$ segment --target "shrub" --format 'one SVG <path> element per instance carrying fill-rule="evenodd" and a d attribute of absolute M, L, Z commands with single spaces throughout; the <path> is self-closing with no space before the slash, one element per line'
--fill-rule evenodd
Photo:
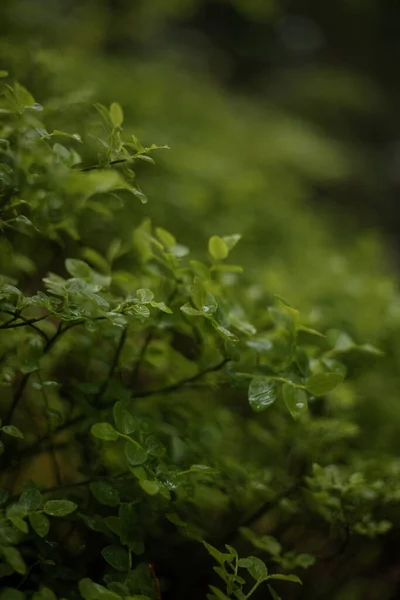
<path fill-rule="evenodd" d="M 120 105 L 96 106 L 102 126 L 90 125 L 91 137 L 53 128 L 57 117 L 51 105 L 42 107 L 22 85 L 3 86 L 0 119 L 0 174 L 1 240 L 0 331 L 2 446 L 0 546 L 3 587 L 0 600 L 74 598 L 114 600 L 121 598 L 204 598 L 210 585 L 209 598 L 247 598 L 263 584 L 276 599 L 275 580 L 298 583 L 301 574 L 319 560 L 339 558 L 350 543 L 360 549 L 360 536 L 373 538 L 391 529 L 385 513 L 399 497 L 399 465 L 394 455 L 366 451 L 355 413 L 354 389 L 341 383 L 347 372 L 352 380 L 368 380 L 371 364 L 381 352 L 371 344 L 358 344 L 343 330 L 318 331 L 282 298 L 276 297 L 261 278 L 250 286 L 233 258 L 241 235 L 212 235 L 195 256 L 170 232 L 142 218 L 146 197 L 137 184 L 136 171 L 141 162 L 153 162 L 157 146 L 144 147 L 135 136 L 124 138 L 122 131 L 124 116 Z M 351 568 L 362 571 L 369 560 L 363 556 Z M 98 161 L 91 162 L 93 137 L 98 148 Z M 214 576 L 206 551 L 217 563 Z M 282 593 L 296 593 L 280 582 Z"/>

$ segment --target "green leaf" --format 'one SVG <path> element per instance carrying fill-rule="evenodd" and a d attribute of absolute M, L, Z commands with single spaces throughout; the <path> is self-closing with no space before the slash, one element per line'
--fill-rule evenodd
<path fill-rule="evenodd" d="M 316 561 L 315 556 L 309 554 L 304 553 L 298 554 L 295 559 L 295 561 L 296 565 L 305 569 L 306 569 L 313 565 Z"/>
<path fill-rule="evenodd" d="M 16 528 L 20 531 L 25 534 L 29 532 L 29 529 L 27 524 L 22 518 L 18 517 L 9 517 L 9 519 Z"/>
<path fill-rule="evenodd" d="M 206 475 L 215 475 L 221 473 L 218 469 L 207 466 L 208 465 L 194 464 L 196 465 L 191 465 L 191 466 L 188 472 L 193 473 L 200 473 Z"/>
<path fill-rule="evenodd" d="M 214 586 L 210 585 L 209 587 L 212 592 L 217 600 L 230 600 L 230 598 L 220 590 Z"/>
<path fill-rule="evenodd" d="M 0 593 L 0 600 L 25 600 L 25 594 L 19 590 L 12 588 L 7 587 L 3 589 Z"/>
<path fill-rule="evenodd" d="M 85 279 L 90 278 L 92 271 L 90 267 L 84 261 L 77 259 L 66 259 L 65 264 L 66 269 L 72 277 Z"/>
<path fill-rule="evenodd" d="M 231 332 L 231 331 L 224 327 L 215 323 L 213 323 L 213 325 L 215 329 L 219 334 L 222 338 L 231 343 L 235 343 L 239 342 L 239 338 Z"/>
<path fill-rule="evenodd" d="M 78 507 L 74 502 L 67 500 L 50 500 L 45 503 L 44 508 L 44 512 L 50 516 L 61 517 L 68 515 L 75 511 Z"/>
<path fill-rule="evenodd" d="M 27 488 L 21 495 L 19 499 L 19 504 L 28 511 L 32 511 L 37 509 L 41 506 L 42 502 L 42 495 L 37 488 Z"/>
<path fill-rule="evenodd" d="M 163 302 L 157 302 L 153 300 L 150 302 L 151 306 L 160 310 L 168 314 L 172 314 L 174 312 Z"/>
<path fill-rule="evenodd" d="M 104 521 L 109 529 L 114 533 L 120 537 L 123 533 L 123 524 L 120 518 L 117 517 L 113 515 L 110 516 L 105 518 Z"/>
<path fill-rule="evenodd" d="M 250 529 L 242 526 L 239 530 L 242 535 L 253 544 L 253 546 L 257 548 L 275 556 L 279 555 L 281 553 L 282 549 L 281 545 L 274 537 L 266 535 L 259 536 Z"/>
<path fill-rule="evenodd" d="M 166 449 L 163 443 L 158 439 L 152 435 L 146 439 L 145 444 L 145 449 L 148 454 L 156 457 L 160 458 L 166 454 Z"/>
<path fill-rule="evenodd" d="M 176 239 L 171 233 L 164 229 L 159 227 L 155 228 L 155 232 L 158 238 L 164 246 L 167 249 L 172 247 L 176 245 Z"/>
<path fill-rule="evenodd" d="M 110 424 L 105 422 L 106 423 L 100 423 L 94 424 L 91 428 L 91 434 L 95 437 L 104 441 L 115 441 L 119 438 L 119 434 Z"/>
<path fill-rule="evenodd" d="M 297 421 L 303 414 L 307 412 L 308 407 L 307 400 L 307 396 L 303 390 L 298 388 L 294 386 L 289 383 L 285 383 L 282 387 L 283 398 L 286 406 L 292 416 Z"/>
<path fill-rule="evenodd" d="M 8 77 L 8 72 L 5 70 L 0 70 L 0 78 L 4 78 Z"/>
<path fill-rule="evenodd" d="M 49 531 L 50 527 L 50 522 L 48 518 L 43 514 L 34 512 L 29 515 L 29 520 L 32 527 L 35 532 L 42 538 L 46 537 Z"/>
<path fill-rule="evenodd" d="M 242 236 L 239 234 L 234 234 L 227 236 L 223 236 L 223 240 L 227 246 L 229 251 L 230 251 L 234 248 L 241 238 Z"/>
<path fill-rule="evenodd" d="M 23 439 L 24 438 L 24 434 L 16 427 L 11 425 L 6 425 L 1 428 L 2 431 L 8 435 L 14 437 Z"/>
<path fill-rule="evenodd" d="M 301 582 L 300 578 L 295 575 L 291 574 L 273 574 L 268 577 L 268 579 L 279 580 L 287 581 L 289 582 L 298 583 L 302 586 L 302 580 Z"/>
<path fill-rule="evenodd" d="M 125 445 L 125 455 L 129 464 L 135 466 L 145 463 L 148 458 L 147 451 L 141 446 L 133 442 L 127 442 Z"/>
<path fill-rule="evenodd" d="M 219 564 L 224 565 L 225 562 L 230 562 L 233 560 L 234 556 L 230 553 L 223 553 L 221 552 L 216 548 L 204 541 L 202 542 L 209 553 Z"/>
<path fill-rule="evenodd" d="M 86 600 L 121 600 L 120 596 L 114 593 L 103 586 L 94 582 L 88 578 L 86 578 L 79 581 L 79 591 L 82 597 Z"/>
<path fill-rule="evenodd" d="M 180 310 L 184 313 L 190 316 L 204 316 L 202 312 L 199 310 L 191 306 L 190 303 L 187 303 L 180 307 Z"/>
<path fill-rule="evenodd" d="M 118 491 L 108 483 L 104 481 L 99 481 L 90 483 L 90 489 L 97 500 L 101 503 L 108 506 L 115 506 L 119 505 L 120 501 L 120 497 Z"/>
<path fill-rule="evenodd" d="M 11 575 L 15 572 L 13 568 L 9 565 L 5 563 L 0 563 L 0 579 L 4 577 L 7 577 Z M 0 597 L 1 599 L 1 595 Z"/>
<path fill-rule="evenodd" d="M 141 487 L 147 494 L 152 495 L 156 495 L 160 490 L 160 485 L 157 481 L 153 480 L 150 480 L 144 479 L 139 481 L 139 483 Z"/>
<path fill-rule="evenodd" d="M 2 548 L 2 552 L 5 560 L 17 573 L 21 575 L 25 575 L 27 571 L 27 567 L 23 558 L 21 554 L 18 549 L 12 546 L 7 546 Z"/>
<path fill-rule="evenodd" d="M 226 241 L 222 238 L 218 236 L 214 235 L 209 239 L 208 248 L 210 254 L 214 260 L 222 260 L 226 258 L 229 253 L 229 249 Z"/>
<path fill-rule="evenodd" d="M 277 398 L 277 392 L 275 383 L 266 377 L 259 376 L 253 378 L 250 383 L 248 393 L 248 397 L 250 405 L 255 412 L 262 412 L 274 403 Z"/>
<path fill-rule="evenodd" d="M 318 373 L 312 376 L 307 380 L 306 385 L 307 390 L 313 395 L 318 397 L 323 395 L 331 391 L 335 388 L 342 382 L 344 378 L 340 373 Z"/>
<path fill-rule="evenodd" d="M 145 304 L 149 303 L 153 300 L 154 296 L 154 294 L 151 290 L 147 289 L 138 289 L 137 292 L 137 296 L 140 302 Z"/>
<path fill-rule="evenodd" d="M 239 567 L 246 568 L 251 576 L 258 582 L 265 581 L 268 577 L 268 571 L 266 566 L 262 560 L 257 557 L 253 556 L 246 557 L 248 558 L 239 559 L 238 564 Z"/>
<path fill-rule="evenodd" d="M 115 102 L 111 104 L 110 109 L 110 115 L 111 121 L 114 127 L 119 127 L 122 125 L 124 118 L 123 111 L 121 107 L 118 103 Z"/>
<path fill-rule="evenodd" d="M 101 553 L 103 557 L 114 569 L 124 572 L 129 570 L 129 556 L 127 551 L 124 547 L 115 545 L 111 545 L 104 548 Z"/>
<path fill-rule="evenodd" d="M 125 435 L 128 435 L 135 431 L 136 427 L 136 423 L 135 420 L 129 411 L 126 409 L 121 401 L 119 401 L 114 405 L 113 412 L 113 417 L 118 431 Z"/>
<path fill-rule="evenodd" d="M 55 594 L 50 588 L 46 587 L 41 587 L 39 591 L 39 592 L 34 593 L 32 597 L 32 600 L 57 600 L 57 596 Z"/>

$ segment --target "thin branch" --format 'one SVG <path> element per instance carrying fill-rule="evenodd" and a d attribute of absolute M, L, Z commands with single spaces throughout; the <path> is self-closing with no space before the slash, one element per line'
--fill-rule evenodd
<path fill-rule="evenodd" d="M 19 386 L 11 405 L 6 418 L 6 423 L 10 424 L 13 418 L 16 409 L 21 398 L 23 394 L 30 377 L 31 373 L 26 373 L 22 378 Z M 62 322 L 61 320 L 56 333 L 51 339 L 48 339 L 46 344 L 43 349 L 43 355 L 49 352 L 52 347 L 57 340 L 65 330 L 62 330 Z"/>
<path fill-rule="evenodd" d="M 112 378 L 118 365 L 119 359 L 123 349 L 126 340 L 127 334 L 127 328 L 124 328 L 122 333 L 112 362 L 107 376 L 104 380 L 95 398 L 97 401 L 101 399 L 105 391 L 106 391 L 109 380 Z"/>
<path fill-rule="evenodd" d="M 12 319 L 1 325 L 0 324 L 0 329 L 5 330 L 10 329 L 14 329 L 27 326 L 33 329 L 48 341 L 48 336 L 38 327 L 34 324 L 46 319 L 50 316 L 48 315 L 38 318 L 26 319 L 19 315 L 14 315 Z M 3 312 L 12 315 L 11 311 L 1 311 Z M 16 323 L 14 322 L 18 319 L 21 319 L 22 322 Z"/>
<path fill-rule="evenodd" d="M 116 159 L 118 160 L 111 161 L 105 166 L 103 167 L 99 165 L 94 165 L 86 167 L 80 168 L 79 171 L 89 171 L 93 170 L 106 169 L 110 166 L 112 166 L 118 164 L 126 163 L 127 164 L 131 164 L 135 161 L 131 160 L 123 159 Z"/>
<path fill-rule="evenodd" d="M 149 330 L 147 334 L 134 367 L 132 372 L 131 379 L 132 386 L 134 386 L 136 382 L 138 375 L 146 354 L 148 348 L 153 338 L 154 334 L 155 327 L 159 324 L 163 316 L 161 310 L 153 325 Z M 167 306 L 171 303 L 175 297 L 178 291 L 177 281 L 176 286 L 172 291 L 169 296 L 167 300 Z"/>
<path fill-rule="evenodd" d="M 180 380 L 175 383 L 166 386 L 161 388 L 150 390 L 146 390 L 132 395 L 133 398 L 143 398 L 154 395 L 165 394 L 175 391 L 179 390 L 189 383 L 192 383 L 200 379 L 209 373 L 215 372 L 220 370 L 229 362 L 230 358 L 225 357 L 223 360 L 216 364 L 205 369 L 194 375 Z"/>
<path fill-rule="evenodd" d="M 209 367 L 190 377 L 186 378 L 162 388 L 140 392 L 132 397 L 135 398 L 144 398 L 154 395 L 165 394 L 182 389 L 188 384 L 198 380 L 210 373 L 221 370 L 230 359 L 226 357 L 218 363 Z M 49 435 L 47 434 L 40 438 L 33 444 L 24 449 L 18 454 L 20 458 L 26 455 L 33 456 L 43 451 L 40 448 L 41 444 L 49 440 Z M 89 417 L 85 414 L 81 414 L 68 421 L 53 430 L 53 436 L 80 423 Z M 101 408 L 108 408 L 114 404 L 114 400 L 111 402 L 107 402 L 102 404 Z"/>
<path fill-rule="evenodd" d="M 301 481 L 297 481 L 284 490 L 274 498 L 272 500 L 268 500 L 262 503 L 257 509 L 234 526 L 224 537 L 220 544 L 221 547 L 227 544 L 232 544 L 237 536 L 239 529 L 243 527 L 250 528 L 269 510 L 276 505 L 282 500 L 291 494 L 301 485 Z"/>
<path fill-rule="evenodd" d="M 51 423 L 51 419 L 48 413 L 49 411 L 49 405 L 48 398 L 43 384 L 43 380 L 40 371 L 37 371 L 37 375 L 41 389 L 42 394 L 45 405 L 46 406 L 47 414 L 46 414 L 48 426 L 48 434 L 50 441 L 50 452 L 56 481 L 60 486 L 62 483 L 62 477 L 59 463 L 58 462 L 55 448 L 53 432 L 53 428 Z"/>

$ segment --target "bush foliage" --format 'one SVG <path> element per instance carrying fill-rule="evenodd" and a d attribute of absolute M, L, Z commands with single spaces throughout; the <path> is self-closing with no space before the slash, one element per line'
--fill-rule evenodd
<path fill-rule="evenodd" d="M 399 295 L 378 241 L 372 236 L 351 240 L 344 232 L 341 248 L 324 219 L 301 203 L 310 181 L 345 180 L 348 166 L 340 147 L 274 110 L 254 115 L 246 103 L 229 104 L 211 84 L 159 66 L 132 67 L 145 87 L 133 102 L 125 69 L 111 62 L 97 70 L 100 101 L 93 109 L 79 90 L 96 60 L 77 71 L 61 58 L 43 51 L 32 60 L 43 69 L 32 78 L 33 94 L 2 72 L 0 119 L 0 265 L 1 491 L 0 552 L 1 600 L 93 600 L 193 598 L 308 597 L 339 590 L 337 597 L 391 597 L 396 579 L 367 579 L 371 570 L 391 569 L 391 546 L 399 524 L 400 466 L 398 459 L 398 355 Z M 136 119 L 141 137 L 161 138 L 161 145 L 142 145 L 130 128 Z M 170 105 L 171 122 L 158 115 L 154 94 Z M 171 138 L 178 147 L 169 151 L 162 145 Z M 205 100 L 212 108 L 206 119 L 201 105 Z M 176 91 L 183 83 L 184 97 L 177 103 Z M 21 70 L 15 49 L 15 71 Z M 243 148 L 244 131 L 251 141 Z"/>

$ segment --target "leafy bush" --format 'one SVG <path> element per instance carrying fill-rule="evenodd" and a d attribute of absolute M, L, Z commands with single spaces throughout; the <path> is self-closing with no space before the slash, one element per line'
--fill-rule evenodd
<path fill-rule="evenodd" d="M 320 273 L 329 267 L 329 275 L 302 291 L 301 280 L 311 269 L 299 259 L 297 274 L 289 273 L 287 257 L 293 258 L 308 230 L 283 219 L 297 236 L 283 264 L 276 257 L 266 269 L 251 267 L 251 250 L 243 255 L 251 270 L 247 277 L 234 258 L 241 235 L 213 230 L 194 254 L 171 232 L 150 223 L 143 208 L 146 198 L 135 177 L 140 164 L 152 162 L 157 146 L 144 147 L 135 136 L 122 136 L 123 112 L 119 104 L 97 105 L 98 122 L 90 118 L 81 136 L 69 127 L 78 120 L 58 113 L 53 102 L 39 104 L 22 85 L 4 86 L 0 114 L 1 273 L 0 302 L 2 449 L 0 542 L 4 588 L 0 600 L 75 598 L 204 598 L 209 584 L 209 598 L 247 598 L 262 585 L 277 599 L 274 580 L 297 582 L 316 561 L 336 561 L 351 543 L 360 556 L 350 568 L 363 574 L 377 553 L 362 554 L 363 538 L 373 538 L 390 530 L 389 511 L 396 523 L 400 471 L 390 435 L 381 441 L 375 427 L 381 413 L 373 408 L 382 379 L 371 374 L 371 364 L 379 360 L 380 350 L 370 343 L 384 342 L 389 356 L 374 371 L 381 374 L 393 368 L 397 297 L 392 279 L 379 275 L 379 267 L 344 290 L 357 274 L 358 257 L 376 257 L 375 246 L 363 244 L 353 250 L 355 260 L 334 259 L 328 235 L 315 244 Z M 274 293 L 283 290 L 308 309 L 305 317 Z M 372 307 L 382 313 L 393 306 L 380 325 L 368 323 Z M 369 301 L 364 314 L 359 300 L 368 288 Z M 280 583 L 284 595 L 296 594 L 296 587 Z M 385 394 L 394 394 L 396 378 L 389 378 Z M 218 563 L 215 580 L 206 552 Z M 248 229 L 258 240 L 257 223 L 251 220 Z M 319 587 L 332 586 L 316 573 Z M 304 577 L 311 598 L 313 578 Z"/>

